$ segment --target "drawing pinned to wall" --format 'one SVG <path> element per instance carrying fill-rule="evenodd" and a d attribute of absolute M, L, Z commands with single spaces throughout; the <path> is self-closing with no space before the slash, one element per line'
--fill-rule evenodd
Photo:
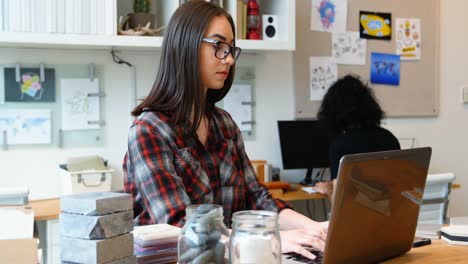
<path fill-rule="evenodd" d="M 311 30 L 314 31 L 337 32 L 346 32 L 347 10 L 347 0 L 312 0 L 311 15 Z"/>
<path fill-rule="evenodd" d="M 332 33 L 332 62 L 339 64 L 362 65 L 366 64 L 366 49 L 367 43 L 366 39 L 361 39 L 358 32 L 346 32 L 342 33 Z"/>
<path fill-rule="evenodd" d="M 331 57 L 310 57 L 310 101 L 321 101 L 328 89 L 337 79 L 337 64 L 333 63 Z"/>
<path fill-rule="evenodd" d="M 362 38 L 384 40 L 391 40 L 391 34 L 392 30 L 391 25 L 391 13 L 380 13 L 365 11 L 360 11 L 359 19 L 360 31 L 360 37 Z"/>
<path fill-rule="evenodd" d="M 7 110 L 0 110 L 0 131 L 7 131 L 7 144 L 11 145 L 18 144 L 51 144 L 51 111 L 44 109 L 11 109 Z"/>
<path fill-rule="evenodd" d="M 45 69 L 44 74 L 45 80 L 41 83 L 40 74 L 40 68 L 20 68 L 20 82 L 16 81 L 16 68 L 4 68 L 4 75 L 5 99 L 6 102 L 55 102 L 55 69 Z"/>
<path fill-rule="evenodd" d="M 61 89 L 62 97 L 61 95 L 62 115 L 62 130 L 75 130 L 98 129 L 100 126 L 100 119 L 99 86 L 98 78 L 91 81 L 90 79 L 61 79 Z"/>
<path fill-rule="evenodd" d="M 398 86 L 400 81 L 400 57 L 399 55 L 380 53 L 371 53 L 371 66 L 370 64 L 371 83 L 378 84 L 386 84 L 391 85 Z"/>
<path fill-rule="evenodd" d="M 241 131 L 252 131 L 252 89 L 251 85 L 243 84 L 233 84 L 228 94 L 224 97 L 223 102 L 223 109 L 229 112 Z"/>
<path fill-rule="evenodd" d="M 396 18 L 396 54 L 400 55 L 402 60 L 419 60 L 421 57 L 421 34 L 420 19 L 402 18 Z"/>

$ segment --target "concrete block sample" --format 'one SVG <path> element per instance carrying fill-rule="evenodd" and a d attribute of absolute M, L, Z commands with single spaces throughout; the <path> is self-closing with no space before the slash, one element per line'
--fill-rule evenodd
<path fill-rule="evenodd" d="M 74 238 L 61 237 L 61 260 L 68 262 L 94 264 L 101 264 L 121 259 L 133 255 L 133 234 L 127 234 L 107 239 L 99 240 L 90 240 Z"/>
<path fill-rule="evenodd" d="M 137 258 L 134 256 L 131 256 L 123 258 L 113 261 L 104 263 L 105 264 L 137 264 Z M 73 262 L 63 261 L 60 263 L 65 264 L 78 264 L 80 263 Z"/>
<path fill-rule="evenodd" d="M 132 210 L 132 198 L 130 194 L 123 193 L 107 192 L 92 192 L 88 193 L 82 193 L 74 195 L 66 196 L 61 197 L 61 211 L 74 214 L 89 215 L 104 215 L 119 212 Z"/>
<path fill-rule="evenodd" d="M 60 213 L 60 232 L 61 236 L 86 239 L 102 239 L 109 238 L 131 232 L 133 229 L 133 210 L 99 216 L 93 216 L 64 213 Z"/>

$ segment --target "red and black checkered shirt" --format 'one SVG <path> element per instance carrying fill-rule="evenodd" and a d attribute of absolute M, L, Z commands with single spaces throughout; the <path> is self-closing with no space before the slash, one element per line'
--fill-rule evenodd
<path fill-rule="evenodd" d="M 252 166 L 244 148 L 244 144 L 240 130 L 227 112 L 216 107 L 209 116 L 210 123 L 208 137 L 205 146 L 200 142 L 195 134 L 187 131 L 180 125 L 175 124 L 170 114 L 148 111 L 143 113 L 136 119 L 129 132 L 128 151 L 125 156 L 123 167 L 126 192 L 132 194 L 135 218 L 134 225 L 143 225 L 159 223 L 167 223 L 173 225 L 180 226 L 184 225 L 185 209 L 186 205 L 208 203 L 223 205 L 225 224 L 230 227 L 232 214 L 237 211 L 258 209 L 278 212 L 285 208 L 291 208 L 288 204 L 281 200 L 272 198 L 266 187 L 258 182 Z"/>

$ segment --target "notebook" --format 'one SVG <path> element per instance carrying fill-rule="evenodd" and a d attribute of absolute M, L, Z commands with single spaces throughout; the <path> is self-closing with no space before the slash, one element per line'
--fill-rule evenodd
<path fill-rule="evenodd" d="M 323 263 L 327 264 L 336 263 L 374 263 L 400 255 L 411 249 L 416 229 L 418 216 L 424 190 L 431 153 L 431 147 L 348 155 L 343 157 L 340 162 L 333 206 L 323 258 Z M 292 260 L 291 256 L 283 255 L 283 263 L 305 263 Z M 306 263 L 316 263 L 311 261 Z"/>

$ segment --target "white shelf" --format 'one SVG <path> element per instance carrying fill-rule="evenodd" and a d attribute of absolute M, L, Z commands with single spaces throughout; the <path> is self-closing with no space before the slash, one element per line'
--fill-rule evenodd
<path fill-rule="evenodd" d="M 133 36 L 104 36 L 82 35 L 54 34 L 22 33 L 8 33 L 0 33 L 0 47 L 13 47 L 56 48 L 66 49 L 68 48 L 91 49 L 109 49 L 113 47 L 124 49 L 140 49 L 157 50 L 161 48 L 163 37 Z M 279 50 L 291 50 L 295 47 L 290 48 L 290 43 L 286 41 L 260 40 L 237 40 L 237 46 L 246 51 Z"/>
<path fill-rule="evenodd" d="M 106 35 L 90 35 L 45 33 L 15 32 L 0 32 L 0 47 L 29 48 L 77 49 L 109 49 L 114 48 L 124 50 L 158 50 L 162 47 L 163 37 L 134 36 Z M 295 49 L 295 0 L 258 0 L 260 3 L 261 11 L 265 14 L 277 14 L 279 17 L 279 40 L 252 40 L 238 39 L 236 44 L 245 51 L 277 51 L 281 50 L 290 51 Z M 155 11 L 160 11 L 158 20 L 162 20 L 156 24 L 162 25 L 167 23 L 169 18 L 177 7 L 179 1 L 173 0 L 164 0 L 159 2 Z M 120 16 L 125 15 L 131 8 L 127 0 L 113 0 L 116 6 L 114 13 L 115 19 Z M 236 0 L 224 0 L 225 7 L 229 12 L 236 13 L 237 11 L 235 6 Z M 235 14 L 232 18 L 236 19 Z"/>
<path fill-rule="evenodd" d="M 129 36 L 108 36 L 86 35 L 54 34 L 26 33 L 18 33 L 4 32 L 0 34 L 0 47 L 23 47 L 46 48 L 61 48 L 65 49 L 69 48 L 90 49 L 109 49 L 113 47 L 127 49 L 157 49 L 161 48 L 163 37 Z"/>

